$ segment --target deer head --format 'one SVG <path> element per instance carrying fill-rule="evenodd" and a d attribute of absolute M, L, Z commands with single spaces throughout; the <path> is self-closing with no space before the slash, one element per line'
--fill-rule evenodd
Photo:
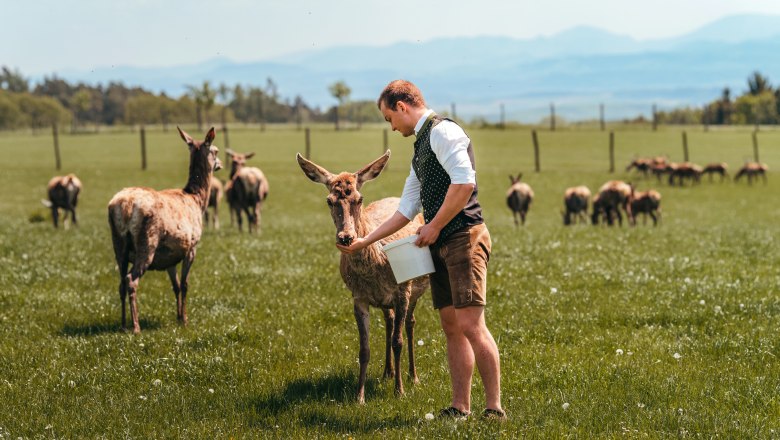
<path fill-rule="evenodd" d="M 255 156 L 255 152 L 245 153 L 238 153 L 230 149 L 226 149 L 226 153 L 231 156 L 231 166 L 230 175 L 231 179 L 241 168 L 243 168 L 247 160 Z"/>
<path fill-rule="evenodd" d="M 179 127 L 177 127 L 180 135 L 190 149 L 191 158 L 191 162 L 197 162 L 193 159 L 199 158 L 204 159 L 212 173 L 222 168 L 222 164 L 217 155 L 219 150 L 212 143 L 216 135 L 214 127 L 211 128 L 207 133 L 204 141 L 195 141 L 192 137 Z M 196 161 L 201 163 L 201 160 Z"/>
<path fill-rule="evenodd" d="M 328 189 L 329 193 L 326 199 L 337 231 L 336 238 L 337 242 L 343 245 L 349 246 L 359 233 L 367 233 L 361 229 L 361 218 L 363 198 L 360 189 L 364 183 L 378 177 L 388 162 L 390 155 L 389 149 L 384 155 L 354 173 L 345 172 L 335 175 L 318 165 L 304 158 L 298 153 L 296 157 L 299 165 L 308 178 L 315 182 L 325 185 Z"/>

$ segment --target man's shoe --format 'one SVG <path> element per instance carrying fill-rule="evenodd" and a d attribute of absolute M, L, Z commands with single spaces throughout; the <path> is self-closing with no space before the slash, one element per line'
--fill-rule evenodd
<path fill-rule="evenodd" d="M 482 418 L 485 420 L 498 421 L 502 422 L 507 420 L 506 413 L 502 410 L 486 408 L 482 414 Z"/>
<path fill-rule="evenodd" d="M 451 406 L 447 408 L 440 410 L 438 417 L 440 419 L 453 419 L 458 421 L 467 419 L 470 414 L 471 413 L 462 411 L 457 408 Z"/>

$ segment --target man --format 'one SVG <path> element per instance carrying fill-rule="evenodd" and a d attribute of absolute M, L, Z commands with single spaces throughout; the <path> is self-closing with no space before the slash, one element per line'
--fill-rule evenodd
<path fill-rule="evenodd" d="M 397 80 L 387 85 L 377 101 L 378 107 L 394 131 L 398 131 L 405 137 L 415 135 L 414 154 L 410 174 L 406 181 L 398 210 L 394 215 L 365 237 L 355 239 L 350 246 L 337 245 L 342 252 L 349 254 L 362 249 L 402 228 L 422 210 L 426 223 L 418 231 L 417 246 L 430 245 L 436 271 L 430 276 L 434 307 L 439 311 L 441 324 L 447 340 L 447 356 L 452 384 L 452 405 L 440 411 L 439 417 L 466 418 L 471 412 L 471 380 L 476 361 L 486 392 L 486 407 L 482 417 L 501 420 L 506 418 L 500 399 L 500 365 L 498 348 L 485 323 L 486 286 L 487 264 L 491 250 L 490 234 L 483 222 L 481 208 L 477 200 L 477 189 L 473 150 L 470 139 L 455 122 L 440 117 L 427 107 L 419 89 L 412 82 Z"/>

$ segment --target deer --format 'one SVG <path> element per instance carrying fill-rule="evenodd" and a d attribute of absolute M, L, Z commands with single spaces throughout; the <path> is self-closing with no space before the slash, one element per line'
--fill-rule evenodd
<path fill-rule="evenodd" d="M 519 181 L 522 177 L 522 173 L 519 173 L 516 178 L 509 174 L 511 185 L 506 194 L 506 198 L 507 204 L 513 214 L 515 226 L 519 226 L 518 217 L 524 226 L 527 213 L 534 197 L 534 193 L 531 187 L 527 184 Z"/>
<path fill-rule="evenodd" d="M 674 179 L 677 178 L 680 186 L 684 186 L 685 179 L 691 179 L 692 184 L 700 182 L 701 174 L 703 173 L 703 169 L 698 165 L 688 162 L 682 162 L 684 163 L 671 164 L 668 181 L 670 186 L 674 186 Z"/>
<path fill-rule="evenodd" d="M 260 226 L 260 218 L 262 205 L 268 196 L 269 190 L 268 180 L 259 168 L 245 166 L 246 161 L 253 157 L 255 153 L 240 154 L 227 148 L 226 152 L 231 156 L 231 163 L 230 180 L 226 186 L 226 193 L 231 209 L 235 214 L 239 230 L 242 231 L 242 211 L 246 214 L 249 233 L 257 232 Z"/>
<path fill-rule="evenodd" d="M 720 182 L 723 182 L 724 178 L 728 177 L 728 165 L 724 162 L 720 162 L 718 163 L 710 163 L 705 166 L 702 171 L 703 174 L 708 174 L 710 183 L 713 181 L 713 174 L 720 174 Z"/>
<path fill-rule="evenodd" d="M 207 227 L 211 223 L 215 229 L 219 230 L 219 225 L 218 208 L 224 193 L 223 183 L 213 175 L 210 180 L 210 188 L 207 208 L 204 212 L 204 222 Z M 212 215 L 210 216 L 208 207 L 212 209 Z"/>
<path fill-rule="evenodd" d="M 77 225 L 76 209 L 78 201 L 78 197 L 82 189 L 82 183 L 73 173 L 63 176 L 56 176 L 50 179 L 47 186 L 48 200 L 42 199 L 42 204 L 51 210 L 53 226 L 58 229 L 59 209 L 63 209 L 64 213 L 63 220 L 63 226 L 67 228 L 66 220 L 69 212 L 73 225 Z"/>
<path fill-rule="evenodd" d="M 120 278 L 119 291 L 122 308 L 121 314 L 122 328 L 126 329 L 126 298 L 129 294 L 130 311 L 134 334 L 140 334 L 139 316 L 137 298 L 139 280 L 147 270 L 167 270 L 177 302 L 177 319 L 182 326 L 188 323 L 186 304 L 190 271 L 196 255 L 196 248 L 201 238 L 203 215 L 207 208 L 212 174 L 222 166 L 217 156 L 218 148 L 212 144 L 216 134 L 213 126 L 207 133 L 203 141 L 196 141 L 182 129 L 177 127 L 181 137 L 188 146 L 190 156 L 188 181 L 183 189 L 169 189 L 158 191 L 143 187 L 124 188 L 113 196 L 108 205 L 108 220 L 111 232 L 115 256 Z M 176 267 L 181 262 L 181 279 L 177 278 Z"/>
<path fill-rule="evenodd" d="M 616 216 L 621 227 L 622 223 L 621 207 L 626 213 L 629 219 L 631 215 L 629 200 L 631 196 L 632 188 L 629 184 L 618 180 L 613 180 L 605 183 L 599 190 L 592 203 L 592 211 L 591 220 L 593 225 L 597 225 L 599 221 L 599 217 L 603 215 L 609 227 L 613 225 L 613 212 Z"/>
<path fill-rule="evenodd" d="M 359 356 L 360 370 L 358 382 L 357 401 L 361 404 L 365 404 L 365 386 L 368 362 L 370 358 L 369 335 L 369 306 L 382 309 L 385 325 L 385 378 L 394 377 L 395 395 L 400 396 L 404 395 L 400 364 L 403 346 L 402 327 L 406 329 L 409 363 L 409 377 L 414 384 L 419 383 L 415 365 L 414 346 L 415 308 L 418 300 L 430 284 L 428 275 L 398 284 L 395 279 L 387 257 L 381 247 L 392 241 L 415 234 L 424 223 L 422 215 L 418 215 L 404 227 L 395 233 L 353 254 L 342 254 L 340 261 L 340 274 L 347 288 L 352 292 L 353 308 L 359 335 Z M 343 172 L 336 175 L 297 154 L 297 162 L 307 177 L 314 182 L 322 184 L 328 189 L 327 203 L 336 229 L 336 241 L 347 246 L 357 237 L 365 236 L 397 211 L 401 199 L 394 197 L 381 199 L 364 206 L 360 190 L 365 183 L 378 177 L 389 161 L 390 150 L 355 173 Z M 393 357 L 389 356 L 392 348 Z"/>
<path fill-rule="evenodd" d="M 571 187 L 565 190 L 564 199 L 564 203 L 565 211 L 561 211 L 564 225 L 571 225 L 573 220 L 572 219 L 578 220 L 583 222 L 587 222 L 586 214 L 588 209 L 589 200 L 591 197 L 591 193 L 587 186 L 579 186 L 575 187 Z"/>
<path fill-rule="evenodd" d="M 643 214 L 643 224 L 646 224 L 648 214 L 652 219 L 655 227 L 660 219 L 661 211 L 660 206 L 661 194 L 654 190 L 650 190 L 642 192 L 634 192 L 634 187 L 632 186 L 632 191 L 630 203 L 630 223 L 632 226 L 636 226 L 636 217 L 639 213 Z"/>
<path fill-rule="evenodd" d="M 737 183 L 742 176 L 746 176 L 748 180 L 748 184 L 752 185 L 753 178 L 758 179 L 758 175 L 762 177 L 765 185 L 767 183 L 766 172 L 768 170 L 768 166 L 766 164 L 757 162 L 746 162 L 740 169 L 736 174 L 734 178 L 735 183 L 736 181 Z"/>
<path fill-rule="evenodd" d="M 649 172 L 651 168 L 654 163 L 653 159 L 643 158 L 634 158 L 625 169 L 626 173 L 634 167 L 637 171 L 642 173 L 644 177 L 647 177 Z"/>

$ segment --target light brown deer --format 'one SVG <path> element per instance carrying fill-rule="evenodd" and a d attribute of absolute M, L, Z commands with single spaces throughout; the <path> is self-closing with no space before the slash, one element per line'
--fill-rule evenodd
<path fill-rule="evenodd" d="M 58 228 L 59 209 L 63 209 L 64 213 L 63 220 L 63 225 L 67 227 L 65 221 L 69 212 L 71 215 L 72 224 L 77 225 L 76 209 L 78 201 L 78 197 L 82 189 L 82 182 L 73 174 L 69 174 L 65 176 L 56 176 L 49 180 L 47 187 L 48 200 L 42 199 L 41 202 L 47 207 L 51 209 L 52 218 L 54 227 Z"/>
<path fill-rule="evenodd" d="M 423 224 L 422 216 L 418 215 L 414 220 L 394 234 L 352 255 L 341 254 L 340 270 L 343 281 L 352 293 L 354 314 L 359 332 L 360 348 L 359 352 L 360 370 L 357 395 L 358 403 L 364 403 L 366 375 L 370 355 L 369 340 L 369 306 L 382 308 L 386 328 L 385 377 L 395 377 L 395 395 L 403 395 L 404 391 L 401 377 L 400 359 L 403 346 L 402 329 L 405 325 L 408 349 L 410 379 L 415 383 L 419 383 L 414 362 L 414 311 L 417 301 L 430 283 L 427 276 L 397 284 L 387 257 L 381 249 L 386 243 L 414 234 Z M 296 159 L 304 173 L 313 181 L 325 185 L 328 189 L 327 201 L 336 229 L 336 241 L 347 246 L 357 237 L 364 237 L 398 210 L 399 198 L 386 198 L 376 201 L 365 207 L 360 189 L 364 183 L 377 177 L 388 163 L 390 151 L 355 173 L 343 172 L 335 175 L 298 154 Z M 389 356 L 392 347 L 393 359 Z"/>
<path fill-rule="evenodd" d="M 572 225 L 572 217 L 582 222 L 587 222 L 586 212 L 587 213 L 589 201 L 591 197 L 591 193 L 587 186 L 579 186 L 566 189 L 564 196 L 564 201 L 565 211 L 562 211 L 563 221 L 564 225 Z"/>
<path fill-rule="evenodd" d="M 204 222 L 207 227 L 211 223 L 215 229 L 219 229 L 219 221 L 218 210 L 224 191 L 222 182 L 216 177 L 212 176 L 210 180 L 210 188 L 207 208 L 204 212 Z M 212 215 L 209 214 L 209 207 L 212 211 Z"/>
<path fill-rule="evenodd" d="M 147 270 L 164 270 L 168 272 L 177 303 L 177 317 L 179 322 L 186 325 L 188 321 L 186 307 L 189 273 L 196 254 L 196 247 L 201 238 L 203 215 L 208 203 L 210 179 L 214 171 L 221 168 L 221 163 L 217 157 L 218 150 L 212 143 L 216 132 L 213 127 L 207 133 L 204 141 L 194 141 L 184 130 L 178 129 L 182 138 L 188 145 L 190 154 L 189 175 L 185 188 L 157 191 L 149 188 L 137 187 L 126 188 L 117 193 L 110 201 L 108 207 L 108 219 L 111 230 L 114 250 L 120 277 L 119 293 L 122 304 L 122 328 L 126 326 L 126 297 L 128 293 L 134 334 L 140 333 L 139 316 L 137 304 L 137 295 L 139 280 Z M 182 262 L 180 283 L 176 273 L 176 266 Z M 127 271 L 132 262 L 132 270 Z"/>
<path fill-rule="evenodd" d="M 242 212 L 246 213 L 249 232 L 257 232 L 260 227 L 260 220 L 262 205 L 269 193 L 269 186 L 268 181 L 263 172 L 258 168 L 245 166 L 246 160 L 253 157 L 256 153 L 238 153 L 231 150 L 225 150 L 231 157 L 230 181 L 227 185 L 226 192 L 231 209 L 235 214 L 239 230 L 242 230 Z M 231 212 L 231 221 L 233 216 Z"/>
<path fill-rule="evenodd" d="M 755 162 L 748 162 L 738 171 L 734 178 L 735 183 L 736 181 L 737 183 L 742 176 L 746 176 L 748 180 L 748 184 L 751 185 L 754 178 L 757 180 L 760 175 L 763 179 L 765 185 L 767 183 L 766 172 L 768 170 L 768 166 L 766 164 Z"/>
<path fill-rule="evenodd" d="M 613 180 L 605 183 L 594 198 L 592 205 L 592 214 L 591 219 L 593 225 L 597 225 L 601 216 L 605 218 L 608 225 L 612 226 L 614 222 L 613 214 L 617 216 L 618 221 L 621 227 L 622 225 L 621 207 L 626 213 L 627 217 L 631 217 L 629 200 L 631 196 L 632 188 L 629 184 L 618 180 Z"/>
<path fill-rule="evenodd" d="M 657 191 L 651 189 L 643 192 L 633 192 L 633 185 L 630 206 L 630 223 L 632 226 L 636 226 L 636 216 L 641 213 L 643 216 L 643 224 L 646 224 L 648 215 L 652 218 L 654 227 L 656 226 L 661 217 L 661 210 L 660 206 L 661 196 Z"/>
<path fill-rule="evenodd" d="M 522 173 L 519 173 L 516 178 L 511 175 L 509 177 L 511 184 L 510 188 L 507 191 L 506 198 L 507 204 L 513 214 L 513 218 L 516 226 L 518 226 L 518 216 L 520 219 L 522 224 L 524 225 L 527 214 L 534 197 L 534 193 L 531 187 L 527 184 L 519 181 L 522 177 Z"/>

